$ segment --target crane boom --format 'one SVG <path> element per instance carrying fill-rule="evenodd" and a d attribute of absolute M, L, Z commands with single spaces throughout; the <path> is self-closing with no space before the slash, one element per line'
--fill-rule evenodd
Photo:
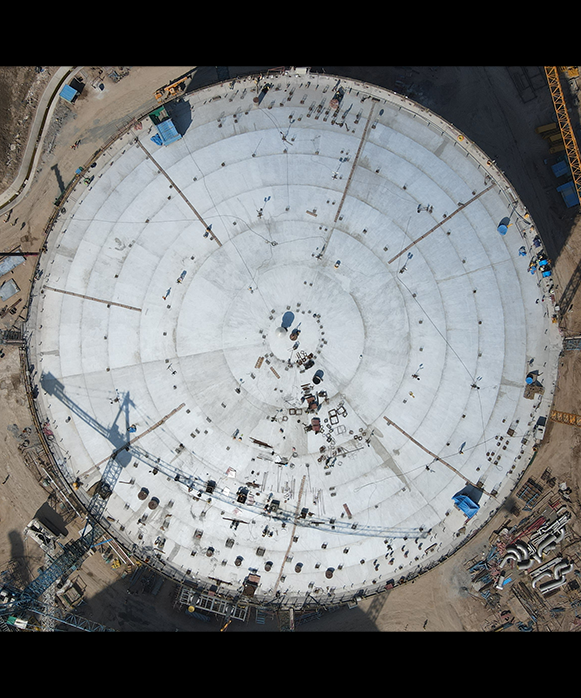
<path fill-rule="evenodd" d="M 578 146 L 570 120 L 559 76 L 559 70 L 557 66 L 544 66 L 546 76 L 563 141 L 578 198 L 581 203 L 581 158 Z"/>
<path fill-rule="evenodd" d="M 556 410 L 552 409 L 550 413 L 550 419 L 553 421 L 570 425 L 581 427 L 581 415 Z"/>
<path fill-rule="evenodd" d="M 22 591 L 11 594 L 12 598 L 0 607 L 0 617 L 20 611 L 36 611 L 39 598 L 59 579 L 76 567 L 104 532 L 99 523 L 107 505 L 107 501 L 114 489 L 123 466 L 117 459 L 120 452 L 131 447 L 132 442 L 151 432 L 184 407 L 185 403 L 181 404 L 140 435 L 118 449 L 110 456 L 101 478 L 88 506 L 88 514 L 86 523 L 80 537 L 65 544 L 60 555 L 28 585 Z"/>

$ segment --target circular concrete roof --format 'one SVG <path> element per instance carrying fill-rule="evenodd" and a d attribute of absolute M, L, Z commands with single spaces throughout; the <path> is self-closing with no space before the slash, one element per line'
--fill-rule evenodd
<path fill-rule="evenodd" d="M 182 137 L 164 146 L 155 142 L 157 127 L 148 119 L 102 154 L 68 199 L 49 240 L 29 317 L 30 359 L 40 374 L 38 410 L 50 423 L 56 457 L 88 503 L 97 481 L 115 475 L 103 522 L 138 555 L 177 577 L 239 593 L 252 574 L 254 599 L 262 603 L 277 597 L 299 605 L 308 597 L 335 604 L 432 567 L 486 521 L 514 487 L 532 455 L 537 421 L 550 409 L 560 342 L 550 297 L 551 278 L 528 268 L 538 249 L 533 223 L 509 183 L 478 148 L 443 120 L 404 97 L 367 84 L 296 70 L 258 81 L 245 77 L 184 96 L 174 121 Z"/>

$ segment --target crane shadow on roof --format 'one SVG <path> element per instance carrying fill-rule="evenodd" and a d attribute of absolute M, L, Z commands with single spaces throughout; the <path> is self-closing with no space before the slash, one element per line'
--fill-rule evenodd
<path fill-rule="evenodd" d="M 117 413 L 109 426 L 102 424 L 92 415 L 68 395 L 62 382 L 50 373 L 41 373 L 40 383 L 43 390 L 49 395 L 56 398 L 69 409 L 72 414 L 80 419 L 90 426 L 110 443 L 118 461 L 123 467 L 129 463 L 132 456 L 122 457 L 122 453 L 129 450 L 128 446 L 131 437 L 131 433 L 134 429 L 130 416 L 130 408 L 135 407 L 135 403 L 131 400 L 129 393 L 119 394 L 111 399 L 111 403 L 118 405 Z"/>

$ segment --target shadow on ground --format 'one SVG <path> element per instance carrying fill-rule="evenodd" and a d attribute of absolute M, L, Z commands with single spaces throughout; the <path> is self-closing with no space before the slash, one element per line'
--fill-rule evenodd
<path fill-rule="evenodd" d="M 82 604 L 76 611 L 79 615 L 116 631 L 131 632 L 282 632 L 288 625 L 287 613 L 278 615 L 274 610 L 257 613 L 255 607 L 250 607 L 246 621 L 234 619 L 229 624 L 224 617 L 197 609 L 194 613 L 188 612 L 187 607 L 176 603 L 180 588 L 177 582 L 162 578 L 153 571 L 147 570 L 143 575 L 130 575 L 112 585 Z M 379 632 L 375 622 L 387 598 L 387 594 L 375 598 L 367 612 L 357 607 L 351 608 L 343 607 L 333 610 L 310 611 L 304 614 L 296 613 L 294 620 L 294 632 Z"/>

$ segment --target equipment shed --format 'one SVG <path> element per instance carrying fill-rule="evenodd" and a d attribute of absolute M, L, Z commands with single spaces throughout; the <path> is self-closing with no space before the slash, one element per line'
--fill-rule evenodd
<path fill-rule="evenodd" d="M 73 102 L 79 92 L 69 85 L 65 85 L 59 94 L 59 96 L 69 102 Z"/>
<path fill-rule="evenodd" d="M 173 122 L 166 111 L 165 107 L 161 107 L 149 114 L 150 119 L 156 127 L 158 132 L 151 140 L 152 140 L 159 145 L 168 145 L 181 138 Z"/>

